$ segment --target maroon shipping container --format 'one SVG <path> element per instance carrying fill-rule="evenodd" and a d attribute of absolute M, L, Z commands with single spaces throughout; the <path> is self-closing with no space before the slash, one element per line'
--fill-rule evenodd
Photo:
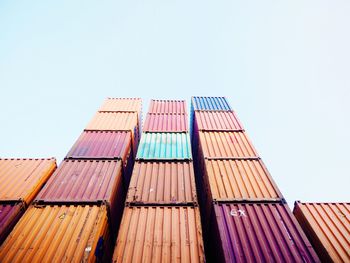
<path fill-rule="evenodd" d="M 23 214 L 25 210 L 23 203 L 8 203 L 6 204 L 0 204 L 0 245 L 1 245 L 11 231 L 14 226 Z"/>
<path fill-rule="evenodd" d="M 145 123 L 143 127 L 143 131 L 146 132 L 188 132 L 188 130 L 187 115 L 183 114 L 152 114 L 148 113 L 146 117 Z"/>
<path fill-rule="evenodd" d="M 213 216 L 211 220 L 212 225 L 210 241 L 210 258 L 215 262 L 320 262 L 317 255 L 286 204 L 269 203 L 256 203 L 254 204 L 243 203 L 239 204 L 215 204 Z"/>

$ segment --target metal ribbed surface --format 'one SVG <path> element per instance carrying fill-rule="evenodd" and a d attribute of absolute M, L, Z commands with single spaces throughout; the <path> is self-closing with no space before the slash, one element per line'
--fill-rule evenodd
<path fill-rule="evenodd" d="M 191 152 L 190 139 L 188 133 L 143 133 L 140 142 L 137 154 L 137 159 L 162 159 L 164 160 L 175 159 L 179 160 L 190 159 L 192 158 Z"/>
<path fill-rule="evenodd" d="M 260 201 L 265 200 L 280 200 L 283 198 L 265 167 L 261 161 L 255 160 L 205 160 L 205 174 L 207 177 L 209 183 L 209 187 L 213 200 L 223 201 L 234 200 L 247 200 L 251 201 L 258 200 Z"/>
<path fill-rule="evenodd" d="M 195 110 L 204 110 L 221 111 L 225 111 L 232 110 L 226 98 L 224 97 L 192 97 L 192 108 Z"/>
<path fill-rule="evenodd" d="M 188 132 L 188 130 L 187 115 L 181 114 L 147 114 L 147 115 L 143 129 L 144 132 Z"/>
<path fill-rule="evenodd" d="M 29 204 L 40 190 L 43 185 L 53 173 L 56 168 L 56 161 L 53 157 L 49 159 L 0 159 L 0 200 L 5 201 L 19 201 L 21 200 Z"/>
<path fill-rule="evenodd" d="M 99 110 L 100 111 L 109 111 L 114 112 L 112 111 L 119 112 L 141 112 L 142 108 L 142 102 L 141 98 L 107 98 L 104 102 Z"/>
<path fill-rule="evenodd" d="M 250 141 L 244 132 L 199 132 L 200 146 L 203 152 L 204 157 L 211 158 L 231 158 L 258 157 L 257 153 Z M 198 136 L 196 133 L 194 136 Z"/>
<path fill-rule="evenodd" d="M 185 100 L 151 100 L 148 113 L 159 113 L 178 114 L 186 114 L 187 112 L 187 108 Z"/>
<path fill-rule="evenodd" d="M 97 112 L 85 129 L 86 130 L 90 130 L 113 131 L 130 131 L 135 132 L 138 128 L 138 118 L 137 113 L 131 112 Z"/>
<path fill-rule="evenodd" d="M 21 203 L 16 203 L 12 204 L 0 204 L 0 246 L 12 229 L 13 227 L 22 215 L 25 209 L 24 210 L 24 205 Z"/>
<path fill-rule="evenodd" d="M 145 204 L 149 203 L 166 204 L 191 203 L 195 203 L 197 202 L 195 181 L 194 176 L 193 166 L 191 162 L 136 162 L 134 168 L 130 184 L 126 202 L 139 203 Z"/>
<path fill-rule="evenodd" d="M 119 158 L 123 160 L 126 160 L 131 151 L 131 132 L 112 132 L 102 131 L 98 132 L 88 131 L 84 131 L 73 146 L 69 153 L 67 154 L 66 158 Z"/>
<path fill-rule="evenodd" d="M 201 232 L 201 226 L 198 208 L 188 207 L 127 207 L 125 209 L 113 257 L 113 262 L 205 262 L 203 243 Z"/>
<path fill-rule="evenodd" d="M 230 131 L 243 130 L 243 128 L 235 113 L 231 111 L 196 111 L 195 114 L 195 119 L 198 130 L 206 131 Z"/>
<path fill-rule="evenodd" d="M 312 248 L 304 233 L 301 231 L 300 227 L 286 205 L 280 204 L 224 204 L 220 205 L 214 205 L 215 215 L 215 219 L 218 225 L 218 239 L 211 239 L 213 251 L 217 253 L 215 262 L 225 261 L 223 262 L 320 262 L 315 252 Z"/>
<path fill-rule="evenodd" d="M 103 240 L 104 246 L 108 246 L 108 240 L 107 235 L 108 231 L 107 214 L 106 206 L 71 206 L 58 206 L 30 207 L 18 223 L 0 248 L 0 262 L 79 262 L 96 261 L 96 248 L 101 245 Z M 107 248 L 101 248 L 97 250 L 101 253 Z"/>
<path fill-rule="evenodd" d="M 110 160 L 106 161 L 86 160 L 65 160 L 56 171 L 35 199 L 36 201 L 55 202 L 78 202 L 105 201 L 111 204 L 118 191 L 121 191 L 123 186 L 122 177 L 122 161 L 115 161 Z"/>
<path fill-rule="evenodd" d="M 323 262 L 350 262 L 350 203 L 306 203 L 296 202 L 294 210 L 294 213 L 300 224 L 309 238 L 310 241 L 319 255 Z"/>

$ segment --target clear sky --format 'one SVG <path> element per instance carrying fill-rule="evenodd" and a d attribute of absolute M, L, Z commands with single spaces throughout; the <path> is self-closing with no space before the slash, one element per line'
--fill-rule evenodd
<path fill-rule="evenodd" d="M 150 98 L 177 99 L 189 99 L 194 95 L 226 96 L 242 121 L 250 137 L 289 204 L 296 200 L 309 201 L 350 201 L 350 120 L 350 1 L 297 0 L 285 1 L 231 1 L 177 1 L 173 0 L 123 1 L 0 1 L 0 157 L 56 157 L 61 161 L 105 97 L 142 97 L 146 113 Z"/>

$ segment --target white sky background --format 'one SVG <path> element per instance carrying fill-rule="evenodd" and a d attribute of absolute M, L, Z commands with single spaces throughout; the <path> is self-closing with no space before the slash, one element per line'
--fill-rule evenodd
<path fill-rule="evenodd" d="M 145 1 L 85 1 L 0 1 L 0 157 L 56 157 L 61 161 L 105 97 L 143 97 L 145 113 L 151 98 L 186 99 L 189 105 L 191 95 L 227 96 L 272 175 L 290 205 L 296 200 L 309 201 L 350 201 L 350 152 L 350 1 L 342 1 L 295 1 L 177 1 L 173 0 Z"/>

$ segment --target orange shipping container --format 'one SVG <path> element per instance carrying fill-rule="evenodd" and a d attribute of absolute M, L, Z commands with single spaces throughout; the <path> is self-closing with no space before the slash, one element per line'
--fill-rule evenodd
<path fill-rule="evenodd" d="M 306 203 L 296 202 L 293 212 L 317 253 L 323 262 L 350 262 L 350 203 Z"/>
<path fill-rule="evenodd" d="M 49 159 L 0 159 L 0 201 L 23 201 L 28 205 L 34 198 L 52 174 L 56 168 L 56 161 L 53 157 Z"/>
<path fill-rule="evenodd" d="M 107 218 L 107 211 L 105 206 L 83 206 L 79 205 L 61 206 L 50 206 L 30 207 L 18 223 L 0 248 L 0 262 L 64 262 L 94 262 L 98 260 L 107 260 L 110 255 L 111 248 Z"/>
<path fill-rule="evenodd" d="M 196 130 L 205 131 L 242 131 L 243 128 L 234 111 L 197 111 L 194 112 L 195 116 L 195 120 Z"/>
<path fill-rule="evenodd" d="M 113 262 L 203 262 L 205 261 L 200 219 L 198 208 L 190 207 L 128 207 L 124 209 L 124 213 L 113 257 Z"/>
<path fill-rule="evenodd" d="M 142 109 L 142 102 L 141 98 L 107 98 L 104 102 L 99 111 L 122 112 L 136 112 L 140 113 Z"/>
<path fill-rule="evenodd" d="M 179 162 L 142 162 L 138 161 L 135 163 L 126 202 L 128 203 L 155 204 L 172 204 L 185 203 L 183 204 L 197 203 L 196 189 L 192 162 L 185 161 Z"/>

